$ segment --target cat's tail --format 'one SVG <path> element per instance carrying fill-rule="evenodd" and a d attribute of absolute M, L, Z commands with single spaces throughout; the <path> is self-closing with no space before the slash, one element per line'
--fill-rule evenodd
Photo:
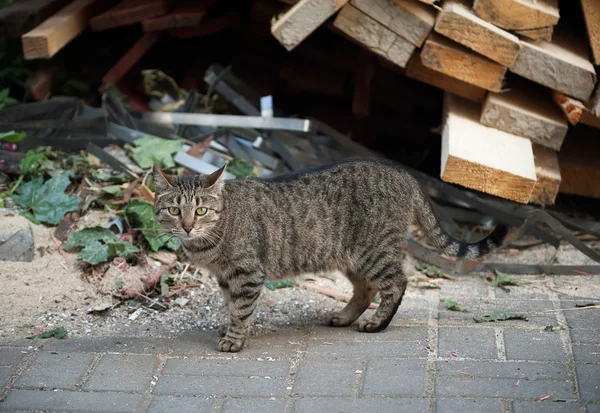
<path fill-rule="evenodd" d="M 449 234 L 441 227 L 440 222 L 435 215 L 429 199 L 420 189 L 418 194 L 415 198 L 415 213 L 419 224 L 430 241 L 432 243 L 445 254 L 469 260 L 476 260 L 485 256 L 495 249 L 501 246 L 508 233 L 508 227 L 504 225 L 499 225 L 487 236 L 478 242 L 470 243 L 461 241 L 453 237 Z"/>

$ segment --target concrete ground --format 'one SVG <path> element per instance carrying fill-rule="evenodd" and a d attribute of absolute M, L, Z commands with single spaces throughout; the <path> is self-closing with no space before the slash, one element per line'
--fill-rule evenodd
<path fill-rule="evenodd" d="M 216 352 L 216 332 L 195 331 L 166 336 L 152 329 L 127 336 L 92 338 L 73 338 L 0 342 L 0 411 L 137 412 L 345 412 L 511 412 L 520 413 L 551 412 L 600 413 L 600 310 L 575 306 L 599 302 L 600 277 L 520 277 L 528 286 L 511 287 L 510 293 L 491 287 L 482 277 L 468 276 L 462 281 L 447 282 L 440 290 L 417 291 L 407 296 L 390 328 L 379 334 L 360 333 L 351 328 L 337 329 L 308 323 L 302 328 L 281 326 L 277 331 L 251 336 L 242 352 L 234 355 Z M 475 323 L 474 318 L 493 310 L 504 310 L 526 315 L 528 320 Z M 445 308 L 444 300 L 449 298 L 459 302 L 471 312 L 453 312 Z"/>

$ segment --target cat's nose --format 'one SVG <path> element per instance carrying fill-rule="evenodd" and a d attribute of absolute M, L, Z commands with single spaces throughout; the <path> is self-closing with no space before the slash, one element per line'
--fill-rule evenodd
<path fill-rule="evenodd" d="M 192 227 L 190 226 L 184 226 L 183 228 L 185 232 L 189 234 L 192 230 Z"/>

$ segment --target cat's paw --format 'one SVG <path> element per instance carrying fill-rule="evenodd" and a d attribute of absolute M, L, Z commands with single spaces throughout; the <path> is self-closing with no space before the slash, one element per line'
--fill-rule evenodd
<path fill-rule="evenodd" d="M 334 327 L 344 327 L 348 326 L 352 324 L 353 320 L 349 320 L 346 316 L 345 318 L 342 314 L 336 312 L 332 314 L 329 320 L 329 325 L 333 326 Z"/>
<path fill-rule="evenodd" d="M 378 332 L 384 329 L 381 325 L 381 323 L 368 319 L 364 319 L 359 322 L 357 327 L 358 331 L 371 333 Z"/>
<path fill-rule="evenodd" d="M 221 324 L 218 329 L 218 333 L 220 337 L 224 337 L 226 334 L 228 330 L 229 325 L 226 323 L 222 324 Z"/>
<path fill-rule="evenodd" d="M 225 338 L 220 339 L 218 343 L 218 347 L 219 351 L 224 352 L 238 352 L 243 348 L 244 341 L 240 339 L 234 339 L 227 337 L 223 337 Z"/>

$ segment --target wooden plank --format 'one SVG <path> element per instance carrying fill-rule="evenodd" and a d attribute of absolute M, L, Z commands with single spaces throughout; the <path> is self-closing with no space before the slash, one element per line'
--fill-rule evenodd
<path fill-rule="evenodd" d="M 282 16 L 277 19 L 271 26 L 271 33 L 289 52 L 297 46 L 320 26 L 330 17 L 349 1 L 347 0 L 301 0 L 296 4 Z"/>
<path fill-rule="evenodd" d="M 514 30 L 514 33 L 520 36 L 533 40 L 544 40 L 549 42 L 552 41 L 553 32 L 554 30 L 554 26 L 546 26 L 548 27 L 543 27 L 531 29 Z"/>
<path fill-rule="evenodd" d="M 53 15 L 38 26 L 21 37 L 23 52 L 25 59 L 47 59 L 53 56 L 67 44 L 87 28 L 89 17 L 99 12 L 106 6 L 106 1 L 102 0 L 76 0 L 65 7 Z"/>
<path fill-rule="evenodd" d="M 142 21 L 142 27 L 144 32 L 158 31 L 177 28 L 198 26 L 205 16 L 206 16 L 208 8 L 214 3 L 214 0 L 201 0 L 203 1 L 189 2 L 185 2 L 177 5 L 172 12 L 163 16 L 153 17 Z"/>
<path fill-rule="evenodd" d="M 600 1 L 596 0 L 581 0 L 581 3 L 586 24 L 589 42 L 592 52 L 594 58 L 594 62 L 596 65 L 600 65 Z"/>
<path fill-rule="evenodd" d="M 150 18 L 166 14 L 170 9 L 170 0 L 125 0 L 105 12 L 98 15 L 90 19 L 90 26 L 93 31 L 99 31 L 134 24 Z"/>
<path fill-rule="evenodd" d="M 552 100 L 556 103 L 559 108 L 564 114 L 571 125 L 575 125 L 579 122 L 585 108 L 582 102 L 566 96 L 560 92 L 552 90 L 551 92 Z"/>
<path fill-rule="evenodd" d="M 475 0 L 473 7 L 473 11 L 481 18 L 497 26 L 505 29 L 514 30 L 531 29 L 557 25 L 560 15 L 559 16 L 558 0 Z"/>
<path fill-rule="evenodd" d="M 436 10 L 432 7 L 414 0 L 351 0 L 350 4 L 380 23 L 395 33 L 408 40 L 417 47 L 421 47 L 428 35 L 431 31 L 435 22 Z"/>
<path fill-rule="evenodd" d="M 596 82 L 596 74 L 593 66 L 587 58 L 585 51 L 581 50 L 581 44 L 577 44 L 576 40 L 556 33 L 552 43 L 543 41 L 534 42 L 525 40 L 521 41 L 521 49 L 514 64 L 510 67 L 510 71 L 535 82 L 561 92 L 569 96 L 582 100 L 587 100 L 592 93 Z"/>
<path fill-rule="evenodd" d="M 479 121 L 479 105 L 467 101 L 459 97 L 447 94 L 445 100 L 445 118 L 442 135 L 441 179 L 445 181 L 522 203 L 528 203 L 536 182 L 536 174 L 531 141 L 527 139 L 481 125 Z"/>
<path fill-rule="evenodd" d="M 472 101 L 482 103 L 487 92 L 486 90 L 433 70 L 423 65 L 420 53 L 415 53 L 411 58 L 406 68 L 406 75 L 421 82 L 429 84 L 450 93 L 454 94 Z"/>
<path fill-rule="evenodd" d="M 14 2 L 10 5 L 0 9 L 0 36 L 18 37 L 31 30 L 55 13 L 68 4 L 71 0 L 22 0 Z"/>
<path fill-rule="evenodd" d="M 167 32 L 173 37 L 183 39 L 201 37 L 212 35 L 223 31 L 231 26 L 238 24 L 241 20 L 239 14 L 233 12 L 225 15 L 212 18 L 208 20 L 204 20 L 198 27 L 187 27 L 171 29 Z"/>
<path fill-rule="evenodd" d="M 465 1 L 452 0 L 444 3 L 442 10 L 439 14 L 435 24 L 435 31 L 475 51 L 488 58 L 505 66 L 511 66 L 518 54 L 520 47 L 519 39 L 515 36 L 505 31 L 478 17 L 467 8 L 468 3 Z"/>
<path fill-rule="evenodd" d="M 585 109 L 582 114 L 580 121 L 580 123 L 586 125 L 591 126 L 595 128 L 600 129 L 600 118 L 597 117 L 592 114 L 589 110 Z"/>
<path fill-rule="evenodd" d="M 533 143 L 533 151 L 537 181 L 535 185 L 529 202 L 539 205 L 543 207 L 554 205 L 560 187 L 561 179 L 558 156 L 557 152 L 551 149 Z"/>
<path fill-rule="evenodd" d="M 485 57 L 478 54 L 467 48 L 444 37 L 433 32 L 426 41 L 421 53 L 422 64 L 431 69 L 463 81 L 490 91 L 499 92 L 502 88 L 504 76 L 507 68 Z"/>
<path fill-rule="evenodd" d="M 499 94 L 489 92 L 484 103 L 480 118 L 480 122 L 484 125 L 498 129 L 515 135 L 527 138 L 533 142 L 557 151 L 560 149 L 568 130 L 568 124 L 560 110 L 548 99 L 547 93 L 534 85 L 518 84 L 508 92 Z"/>
<path fill-rule="evenodd" d="M 598 161 L 598 155 L 600 152 L 600 140 L 596 129 L 583 125 L 579 125 L 571 129 L 559 154 L 559 162 L 562 181 L 558 192 L 563 193 L 584 196 L 596 198 L 600 198 L 600 164 Z"/>
<path fill-rule="evenodd" d="M 338 14 L 333 24 L 337 29 L 356 42 L 400 67 L 405 67 L 411 55 L 415 51 L 415 46 L 407 40 L 393 32 L 378 22 L 351 5 L 346 5 Z"/>

